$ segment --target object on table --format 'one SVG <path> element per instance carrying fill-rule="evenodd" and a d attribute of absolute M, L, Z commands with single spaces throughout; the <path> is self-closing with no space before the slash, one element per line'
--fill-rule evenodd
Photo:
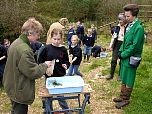
<path fill-rule="evenodd" d="M 108 53 L 104 52 L 100 52 L 100 57 L 103 58 L 107 57 Z"/>
<path fill-rule="evenodd" d="M 46 83 L 46 87 L 48 90 L 49 94 L 57 94 L 72 93 L 76 93 L 81 92 L 83 91 L 84 83 L 84 79 L 83 81 L 82 77 L 78 76 L 64 76 L 62 77 L 51 77 L 47 78 Z M 55 86 L 54 87 L 53 82 L 57 83 L 58 84 L 60 85 Z"/>

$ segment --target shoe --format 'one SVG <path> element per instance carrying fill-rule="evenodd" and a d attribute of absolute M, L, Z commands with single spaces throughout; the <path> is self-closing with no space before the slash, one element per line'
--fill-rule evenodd
<path fill-rule="evenodd" d="M 118 109 L 122 109 L 120 108 L 127 106 L 130 102 L 128 100 L 124 100 L 121 102 L 116 103 L 115 107 Z"/>
<path fill-rule="evenodd" d="M 87 60 L 87 63 L 90 63 L 90 60 Z"/>
<path fill-rule="evenodd" d="M 120 76 L 118 76 L 117 79 L 117 81 L 121 81 Z"/>
<path fill-rule="evenodd" d="M 106 77 L 106 80 L 112 80 L 113 78 L 113 76 L 109 75 L 110 76 Z"/>
<path fill-rule="evenodd" d="M 117 103 L 118 102 L 122 102 L 124 100 L 121 98 L 114 98 L 113 101 Z"/>
<path fill-rule="evenodd" d="M 3 87 L 2 80 L 0 80 L 0 88 Z"/>

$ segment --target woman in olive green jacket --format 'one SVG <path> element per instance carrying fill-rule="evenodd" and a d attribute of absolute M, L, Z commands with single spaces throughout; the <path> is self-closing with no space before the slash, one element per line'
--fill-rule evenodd
<path fill-rule="evenodd" d="M 119 99 L 117 98 L 114 99 L 114 102 L 116 102 L 116 108 L 120 108 L 129 104 L 129 101 L 131 94 L 135 79 L 136 75 L 136 71 L 138 66 L 140 62 L 140 60 L 137 64 L 137 66 L 134 66 L 130 65 L 130 58 L 131 56 L 141 58 L 142 50 L 143 50 L 144 38 L 144 29 L 141 22 L 138 20 L 137 15 L 139 11 L 139 7 L 135 4 L 129 4 L 125 6 L 124 5 L 125 14 L 127 21 L 128 19 L 128 24 L 126 28 L 125 33 L 124 40 L 121 47 L 119 51 L 119 58 L 121 59 L 120 76 L 122 83 L 120 98 Z"/>
<path fill-rule="evenodd" d="M 41 24 L 33 18 L 30 18 L 30 19 L 26 21 L 22 27 L 22 33 L 19 37 L 19 38 L 14 41 L 11 45 L 8 50 L 8 56 L 4 72 L 3 82 L 4 86 L 4 88 L 11 101 L 12 105 L 12 109 L 11 113 L 14 114 L 27 114 L 28 112 L 28 105 L 33 103 L 35 96 L 35 79 L 39 78 L 46 72 L 47 66 L 48 68 L 51 64 L 51 61 L 47 61 L 44 63 L 38 65 L 35 60 L 34 57 L 33 51 L 30 46 L 30 42 L 37 41 L 35 40 L 39 39 L 39 36 L 43 29 Z"/>

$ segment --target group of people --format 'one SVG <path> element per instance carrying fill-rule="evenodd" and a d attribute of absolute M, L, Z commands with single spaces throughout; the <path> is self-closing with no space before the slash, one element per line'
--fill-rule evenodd
<path fill-rule="evenodd" d="M 110 74 L 107 78 L 107 80 L 109 80 L 113 79 L 115 70 L 117 63 L 118 58 L 120 59 L 120 63 L 118 79 L 120 79 L 121 83 L 121 90 L 120 95 L 118 98 L 114 98 L 113 101 L 117 104 L 114 106 L 119 109 L 129 104 L 130 102 L 130 98 L 133 88 L 136 76 L 136 72 L 137 68 L 139 65 L 141 60 L 141 56 L 143 48 L 144 40 L 144 30 L 143 26 L 141 22 L 137 17 L 137 16 L 139 12 L 139 6 L 135 4 L 128 4 L 123 7 L 124 11 L 124 13 L 120 13 L 118 16 L 119 24 L 113 28 L 111 32 L 112 34 L 112 39 L 109 48 L 109 50 L 112 50 L 112 54 L 111 67 Z"/>
<path fill-rule="evenodd" d="M 21 34 L 18 39 L 13 42 L 8 49 L 7 57 L 7 61 L 5 67 L 3 77 L 3 82 L 4 88 L 11 101 L 12 107 L 11 114 L 27 114 L 28 110 L 28 105 L 32 104 L 34 100 L 35 96 L 35 80 L 45 75 L 45 78 L 52 77 L 60 77 L 65 75 L 68 68 L 68 72 L 67 75 L 71 76 L 74 73 L 78 75 L 82 76 L 78 69 L 82 60 L 82 52 L 81 45 L 83 44 L 84 48 L 83 52 L 84 56 L 84 61 L 90 62 L 91 51 L 97 38 L 95 30 L 91 28 L 87 28 L 87 34 L 84 34 L 84 29 L 82 24 L 79 20 L 78 25 L 76 32 L 71 24 L 69 27 L 68 36 L 67 36 L 69 52 L 68 51 L 63 44 L 63 41 L 65 25 L 68 20 L 65 18 L 60 19 L 59 22 L 56 22 L 51 25 L 47 33 L 46 45 L 40 44 L 38 45 L 38 49 L 42 48 L 38 54 L 38 58 L 35 58 L 34 49 L 37 50 L 35 44 L 30 45 L 39 39 L 41 34 L 43 30 L 41 23 L 34 18 L 29 18 L 23 25 L 21 30 Z M 134 4 L 129 4 L 124 7 L 124 13 L 120 13 L 118 16 L 119 23 L 112 32 L 112 40 L 109 49 L 113 51 L 111 65 L 111 70 L 110 75 L 107 80 L 113 79 L 115 70 L 117 63 L 117 59 L 120 58 L 120 68 L 119 73 L 120 79 L 122 84 L 120 97 L 113 100 L 116 102 L 116 108 L 120 108 L 129 104 L 129 101 L 133 87 L 136 75 L 136 71 L 140 61 L 138 61 L 136 65 L 132 65 L 130 61 L 131 57 L 137 57 L 141 58 L 144 40 L 144 30 L 142 25 L 137 16 L 139 9 L 138 5 Z M 68 105 L 66 101 L 59 99 L 59 105 L 64 109 L 69 109 Z M 45 98 L 43 102 L 44 102 L 50 106 L 53 111 L 52 103 L 49 98 Z M 50 74 L 46 73 L 47 71 L 53 64 L 53 73 Z M 70 114 L 72 113 L 67 111 L 66 114 Z M 101 52 L 103 48 L 99 47 Z"/>
<path fill-rule="evenodd" d="M 78 37 L 78 45 L 80 48 L 83 44 L 84 49 L 83 47 L 84 51 L 83 49 L 84 62 L 90 62 L 90 58 L 91 54 L 92 51 L 91 51 L 95 43 L 95 41 L 97 38 L 97 32 L 95 27 L 93 23 L 89 29 L 88 27 L 86 31 L 87 31 L 85 34 L 85 29 L 83 24 L 79 21 L 78 20 L 76 30 L 74 29 L 75 27 L 73 23 L 69 25 L 69 28 L 67 38 L 68 42 L 68 46 L 69 48 L 72 43 L 72 39 L 71 39 L 73 35 L 77 35 Z"/>

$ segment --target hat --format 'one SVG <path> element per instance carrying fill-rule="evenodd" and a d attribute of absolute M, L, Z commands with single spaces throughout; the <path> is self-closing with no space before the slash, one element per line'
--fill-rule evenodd
<path fill-rule="evenodd" d="M 125 20 L 125 16 L 124 13 L 119 13 L 118 18 L 120 20 Z"/>

